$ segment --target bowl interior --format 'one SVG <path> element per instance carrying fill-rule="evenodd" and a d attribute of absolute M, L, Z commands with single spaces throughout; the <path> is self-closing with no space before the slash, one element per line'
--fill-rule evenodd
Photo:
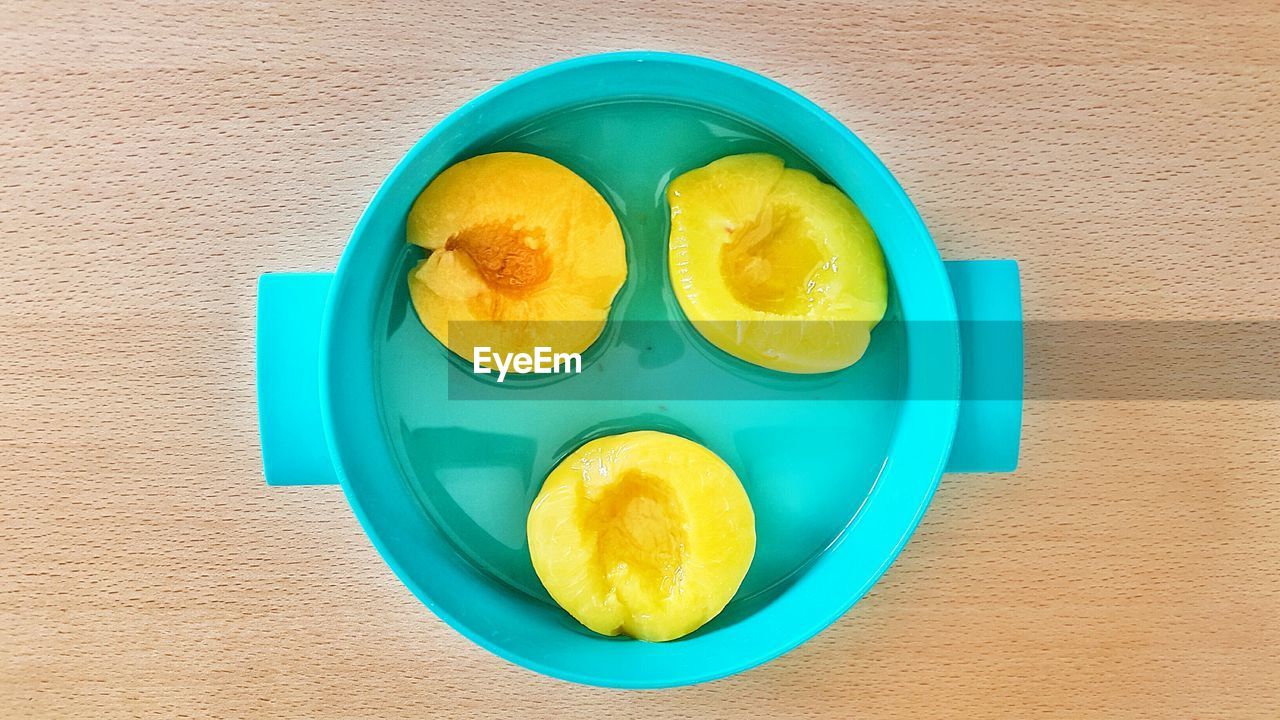
<path fill-rule="evenodd" d="M 797 644 L 833 620 L 870 586 L 904 543 L 933 491 L 954 427 L 955 403 L 911 401 L 920 378 L 932 378 L 931 398 L 948 397 L 935 378 L 958 381 L 957 346 L 942 332 L 914 344 L 906 317 L 955 318 L 937 253 L 905 196 L 870 153 L 826 115 L 774 83 L 718 63 L 652 53 L 566 62 L 507 83 L 455 113 L 410 152 L 380 190 L 354 232 L 331 295 L 324 365 L 327 429 L 353 509 L 386 559 L 405 583 L 439 615 L 485 647 L 545 673 L 588 683 L 635 687 L 673 685 L 721 676 L 767 659 Z M 481 383 L 422 328 L 408 300 L 406 275 L 422 253 L 404 242 L 404 217 L 419 192 L 443 168 L 468 156 L 502 150 L 533 152 L 557 160 L 589 181 L 614 207 L 628 245 L 629 275 L 602 338 L 584 354 L 584 374 L 546 382 Z M 890 269 L 890 308 L 862 361 L 846 371 L 818 376 L 785 375 L 750 366 L 713 348 L 686 324 L 668 285 L 665 255 L 668 224 L 664 188 L 674 175 L 730 153 L 769 151 L 840 186 L 861 206 L 882 241 Z M 757 556 L 737 596 L 719 617 L 689 637 L 662 645 L 599 636 L 584 629 L 552 602 L 530 567 L 524 517 L 545 476 L 563 456 L 593 436 L 642 428 L 666 430 L 698 440 L 725 459 L 742 478 L 757 516 Z M 651 378 L 681 378 L 684 384 L 669 388 Z"/>
<path fill-rule="evenodd" d="M 663 191 L 669 178 L 728 154 L 763 151 L 783 155 L 790 166 L 820 172 L 814 164 L 768 132 L 712 109 L 656 99 L 630 99 L 563 109 L 478 139 L 458 157 L 509 149 L 552 157 L 588 180 L 608 199 L 619 218 L 628 246 L 629 277 L 612 310 L 609 329 L 584 356 L 585 372 L 554 383 L 476 378 L 424 329 L 410 306 L 406 277 L 423 252 L 407 245 L 382 287 L 375 358 L 379 409 L 403 476 L 421 506 L 458 552 L 495 581 L 542 602 L 551 602 L 531 567 L 523 522 L 545 476 L 564 455 L 592 436 L 638 429 L 660 429 L 691 437 L 712 449 L 737 471 L 751 499 L 757 521 L 758 551 L 738 600 L 769 592 L 830 544 L 853 517 L 883 466 L 900 403 L 904 344 L 900 326 L 890 321 L 874 333 L 868 356 L 850 369 L 824 376 L 791 375 L 757 368 L 718 351 L 687 325 L 672 293 L 666 266 L 668 211 Z M 866 386 L 879 389 L 877 399 L 850 399 Z M 403 224 L 387 242 L 403 242 Z M 731 604 L 724 619 L 731 621 L 737 609 Z M 653 375 L 674 381 L 655 386 Z"/>

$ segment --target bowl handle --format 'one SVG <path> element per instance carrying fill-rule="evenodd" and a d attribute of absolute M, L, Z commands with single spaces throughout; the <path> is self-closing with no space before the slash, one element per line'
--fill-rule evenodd
<path fill-rule="evenodd" d="M 261 276 L 258 283 L 256 346 L 257 388 L 260 437 L 265 478 L 268 485 L 308 485 L 337 484 L 338 480 L 330 456 L 320 414 L 319 358 L 322 318 L 332 275 L 327 273 L 269 273 Z"/>
<path fill-rule="evenodd" d="M 1013 260 L 946 261 L 956 302 L 960 328 L 962 367 L 961 399 L 956 433 L 946 472 L 1009 472 L 1015 469 L 1018 461 L 1021 427 L 1024 367 L 1021 295 L 1017 262 Z"/>

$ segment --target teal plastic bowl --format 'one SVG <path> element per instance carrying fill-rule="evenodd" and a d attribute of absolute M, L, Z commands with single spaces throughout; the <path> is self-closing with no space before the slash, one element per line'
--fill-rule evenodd
<path fill-rule="evenodd" d="M 397 576 L 432 612 L 478 644 L 523 667 L 575 682 L 631 689 L 676 686 L 716 679 L 758 665 L 795 647 L 839 618 L 877 580 L 911 537 L 944 471 L 1010 471 L 1016 465 L 1021 416 L 1022 356 L 1018 275 L 1013 260 L 942 262 L 916 210 L 885 167 L 851 132 L 817 106 L 773 81 L 721 62 L 666 53 L 632 52 L 578 58 L 535 70 L 502 84 L 458 109 L 414 146 L 386 179 L 357 224 L 335 274 L 268 273 L 259 280 L 258 391 L 265 477 L 270 485 L 340 484 L 363 528 Z M 414 199 L 437 173 L 463 158 L 496 150 L 534 151 L 561 162 L 596 186 L 617 212 L 627 241 L 629 274 L 601 339 L 584 354 L 584 373 L 551 383 L 521 382 L 470 388 L 455 359 L 423 329 L 409 303 L 405 276 L 422 253 L 405 242 L 405 218 Z M 674 175 L 730 153 L 771 151 L 841 187 L 864 212 L 882 244 L 890 274 L 890 307 L 863 360 L 846 371 L 816 376 L 788 376 L 749 366 L 712 348 L 685 324 L 667 282 L 665 185 Z M 686 638 L 657 644 L 597 635 L 582 627 L 550 599 L 531 569 L 524 518 L 545 476 L 563 456 L 591 437 L 634 429 L 659 429 L 693 438 L 723 457 L 741 477 L 757 517 L 757 556 L 737 595 L 717 618 Z M 646 379 L 680 376 L 713 391 L 694 396 L 645 385 Z"/>

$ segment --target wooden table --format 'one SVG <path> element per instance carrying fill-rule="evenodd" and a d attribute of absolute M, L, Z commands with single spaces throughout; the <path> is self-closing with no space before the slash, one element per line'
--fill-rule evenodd
<path fill-rule="evenodd" d="M 265 270 L 332 268 L 363 205 L 404 149 L 465 99 L 520 71 L 573 55 L 635 46 L 707 54 L 767 73 L 830 109 L 884 158 L 916 202 L 946 257 L 1018 257 L 1029 319 L 1274 319 L 1280 314 L 1280 9 L 1272 2 L 1087 1 L 1056 9 L 1039 2 L 671 3 L 508 2 L 86 3 L 9 1 L 0 13 L 0 227 L 5 271 L 0 276 L 0 528 L 0 717 L 403 717 L 1043 717 L 1280 717 L 1280 402 L 1085 400 L 1049 397 L 1027 403 L 1022 468 L 1014 475 L 948 476 L 910 546 L 875 589 L 836 625 L 785 658 L 728 680 L 671 692 L 627 693 L 572 686 L 519 669 L 472 645 L 427 612 L 381 563 L 336 488 L 269 489 L 261 482 L 253 384 L 254 279 Z M 1028 382 L 1056 369 L 1031 356 Z"/>

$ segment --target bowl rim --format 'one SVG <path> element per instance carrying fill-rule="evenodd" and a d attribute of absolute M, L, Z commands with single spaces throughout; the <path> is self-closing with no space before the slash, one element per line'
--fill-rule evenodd
<path fill-rule="evenodd" d="M 915 207 L 889 171 L 860 139 L 825 110 L 782 84 L 751 71 L 717 60 L 677 53 L 637 50 L 574 57 L 533 69 L 498 84 L 453 110 L 410 148 L 382 182 L 357 223 L 335 271 L 321 326 L 320 369 L 321 420 L 339 481 L 356 518 L 383 560 L 424 605 L 458 632 L 497 656 L 549 676 L 583 684 L 619 688 L 657 688 L 690 685 L 729 676 L 769 661 L 797 647 L 839 619 L 870 589 L 903 550 L 933 497 L 951 449 L 959 410 L 960 344 L 951 286 L 937 249 Z M 861 583 L 843 590 L 839 600 L 805 608 L 807 620 L 769 643 L 736 654 L 731 661 L 694 671 L 676 667 L 657 668 L 643 677 L 621 676 L 598 664 L 588 669 L 562 667 L 501 644 L 468 624 L 432 597 L 430 586 L 408 572 L 398 559 L 377 518 L 370 512 L 346 468 L 352 452 L 334 410 L 339 384 L 347 373 L 333 347 L 339 312 L 350 294 L 350 269 L 362 246 L 379 240 L 367 231 L 393 187 L 402 181 L 412 161 L 468 117 L 501 95 L 549 78 L 589 67 L 637 63 L 718 73 L 749 84 L 833 130 L 895 202 L 895 222 L 903 222 L 918 240 L 910 250 L 912 282 L 932 289 L 928 317 L 910 317 L 904 304 L 904 320 L 930 319 L 928 352 L 910 349 L 915 339 L 908 329 L 907 388 L 884 467 L 847 527 L 801 574 L 808 577 L 842 549 L 849 552 L 853 527 L 866 525 L 871 536 L 885 538 L 878 565 L 866 572 Z M 927 357 L 930 373 L 941 375 L 928 380 L 931 395 L 912 396 L 912 383 L 924 379 L 922 356 Z M 915 482 L 885 483 L 889 475 L 920 478 Z M 805 586 L 787 591 L 805 593 Z"/>

